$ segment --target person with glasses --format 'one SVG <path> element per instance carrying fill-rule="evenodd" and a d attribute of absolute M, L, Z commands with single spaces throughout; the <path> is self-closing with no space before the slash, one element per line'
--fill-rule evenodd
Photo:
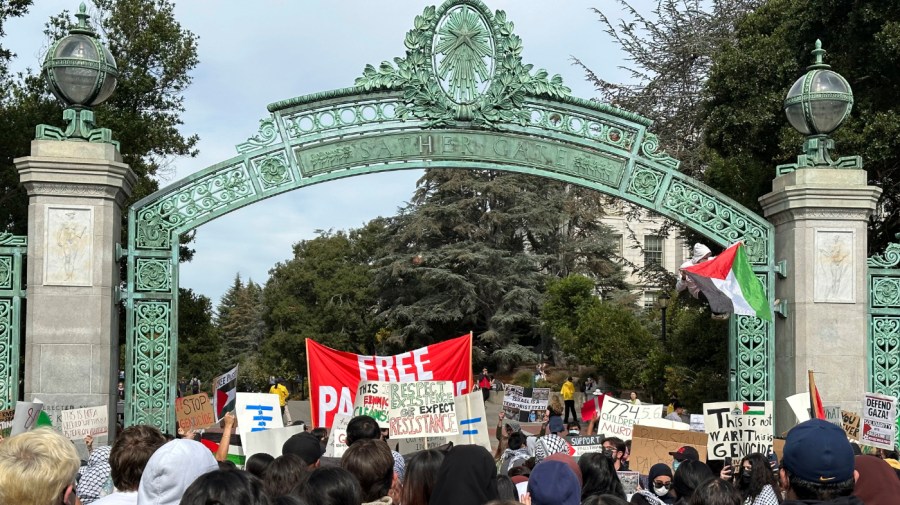
<path fill-rule="evenodd" d="M 648 476 L 648 489 L 641 489 L 631 498 L 631 505 L 671 505 L 676 499 L 672 486 L 673 475 L 670 467 L 664 463 L 659 463 L 651 466 Z"/>
<path fill-rule="evenodd" d="M 760 453 L 754 453 L 744 457 L 740 462 L 739 471 L 735 473 L 735 486 L 741 494 L 744 505 L 779 505 L 781 501 L 776 475 L 771 466 L 767 457 Z"/>

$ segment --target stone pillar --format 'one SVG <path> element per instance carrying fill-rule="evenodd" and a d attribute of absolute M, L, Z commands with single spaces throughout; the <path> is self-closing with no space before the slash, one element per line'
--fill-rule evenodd
<path fill-rule="evenodd" d="M 14 160 L 21 180 L 29 195 L 25 364 L 25 400 L 41 399 L 56 426 L 60 410 L 108 404 L 111 433 L 115 433 L 119 352 L 118 293 L 120 275 L 115 246 L 121 242 L 121 214 L 123 205 L 137 179 L 132 170 L 122 162 L 120 154 L 113 144 L 70 141 L 34 140 L 31 147 L 31 156 Z"/>
<path fill-rule="evenodd" d="M 858 169 L 803 168 L 774 178 L 772 191 L 759 199 L 765 215 L 775 226 L 775 261 L 787 260 L 787 278 L 776 280 L 775 298 L 787 301 L 787 318 L 776 317 L 775 369 L 776 433 L 782 433 L 794 425 L 795 417 L 785 398 L 796 393 L 808 391 L 808 369 L 816 371 L 816 383 L 825 405 L 839 405 L 847 410 L 859 411 L 861 399 L 866 388 L 867 360 L 867 296 L 866 275 L 868 218 L 875 208 L 881 189 L 867 185 L 866 171 Z"/>

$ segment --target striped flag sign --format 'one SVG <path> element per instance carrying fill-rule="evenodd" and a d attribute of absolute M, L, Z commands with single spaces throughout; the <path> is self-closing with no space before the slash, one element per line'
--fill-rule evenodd
<path fill-rule="evenodd" d="M 749 415 L 766 416 L 766 402 L 743 402 L 742 409 L 743 415 Z"/>
<path fill-rule="evenodd" d="M 237 389 L 237 384 L 238 366 L 235 366 L 233 369 L 215 378 L 213 382 L 215 388 L 213 402 L 217 422 L 221 420 L 227 412 L 233 412 L 235 409 L 235 405 Z"/>

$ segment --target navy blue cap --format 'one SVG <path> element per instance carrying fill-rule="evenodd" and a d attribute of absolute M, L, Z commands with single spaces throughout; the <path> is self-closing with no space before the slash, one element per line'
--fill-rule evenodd
<path fill-rule="evenodd" d="M 533 505 L 578 505 L 581 501 L 581 485 L 576 475 L 565 463 L 558 461 L 543 461 L 535 466 L 529 477 L 527 489 L 531 496 Z"/>
<path fill-rule="evenodd" d="M 783 450 L 782 465 L 789 473 L 804 481 L 818 483 L 843 482 L 852 478 L 854 470 L 854 456 L 852 448 L 843 429 L 827 421 L 819 419 L 812 419 L 797 425 L 788 432 Z"/>

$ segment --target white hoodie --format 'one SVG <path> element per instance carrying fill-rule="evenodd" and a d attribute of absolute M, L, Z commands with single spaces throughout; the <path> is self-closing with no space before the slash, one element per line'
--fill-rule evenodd
<path fill-rule="evenodd" d="M 697 264 L 701 262 L 711 260 L 711 251 L 708 247 L 701 243 L 696 243 L 693 247 L 692 254 L 692 258 L 684 262 L 680 267 L 680 273 L 679 278 L 676 284 L 676 290 L 681 291 L 687 289 L 694 298 L 698 298 L 700 290 L 694 281 L 685 275 L 682 270 Z"/>
<path fill-rule="evenodd" d="M 218 465 L 210 450 L 200 443 L 192 440 L 182 439 L 176 439 L 167 443 L 155 451 L 147 463 L 142 475 L 138 490 L 137 505 L 178 505 L 185 491 L 199 476 L 218 469 Z"/>

